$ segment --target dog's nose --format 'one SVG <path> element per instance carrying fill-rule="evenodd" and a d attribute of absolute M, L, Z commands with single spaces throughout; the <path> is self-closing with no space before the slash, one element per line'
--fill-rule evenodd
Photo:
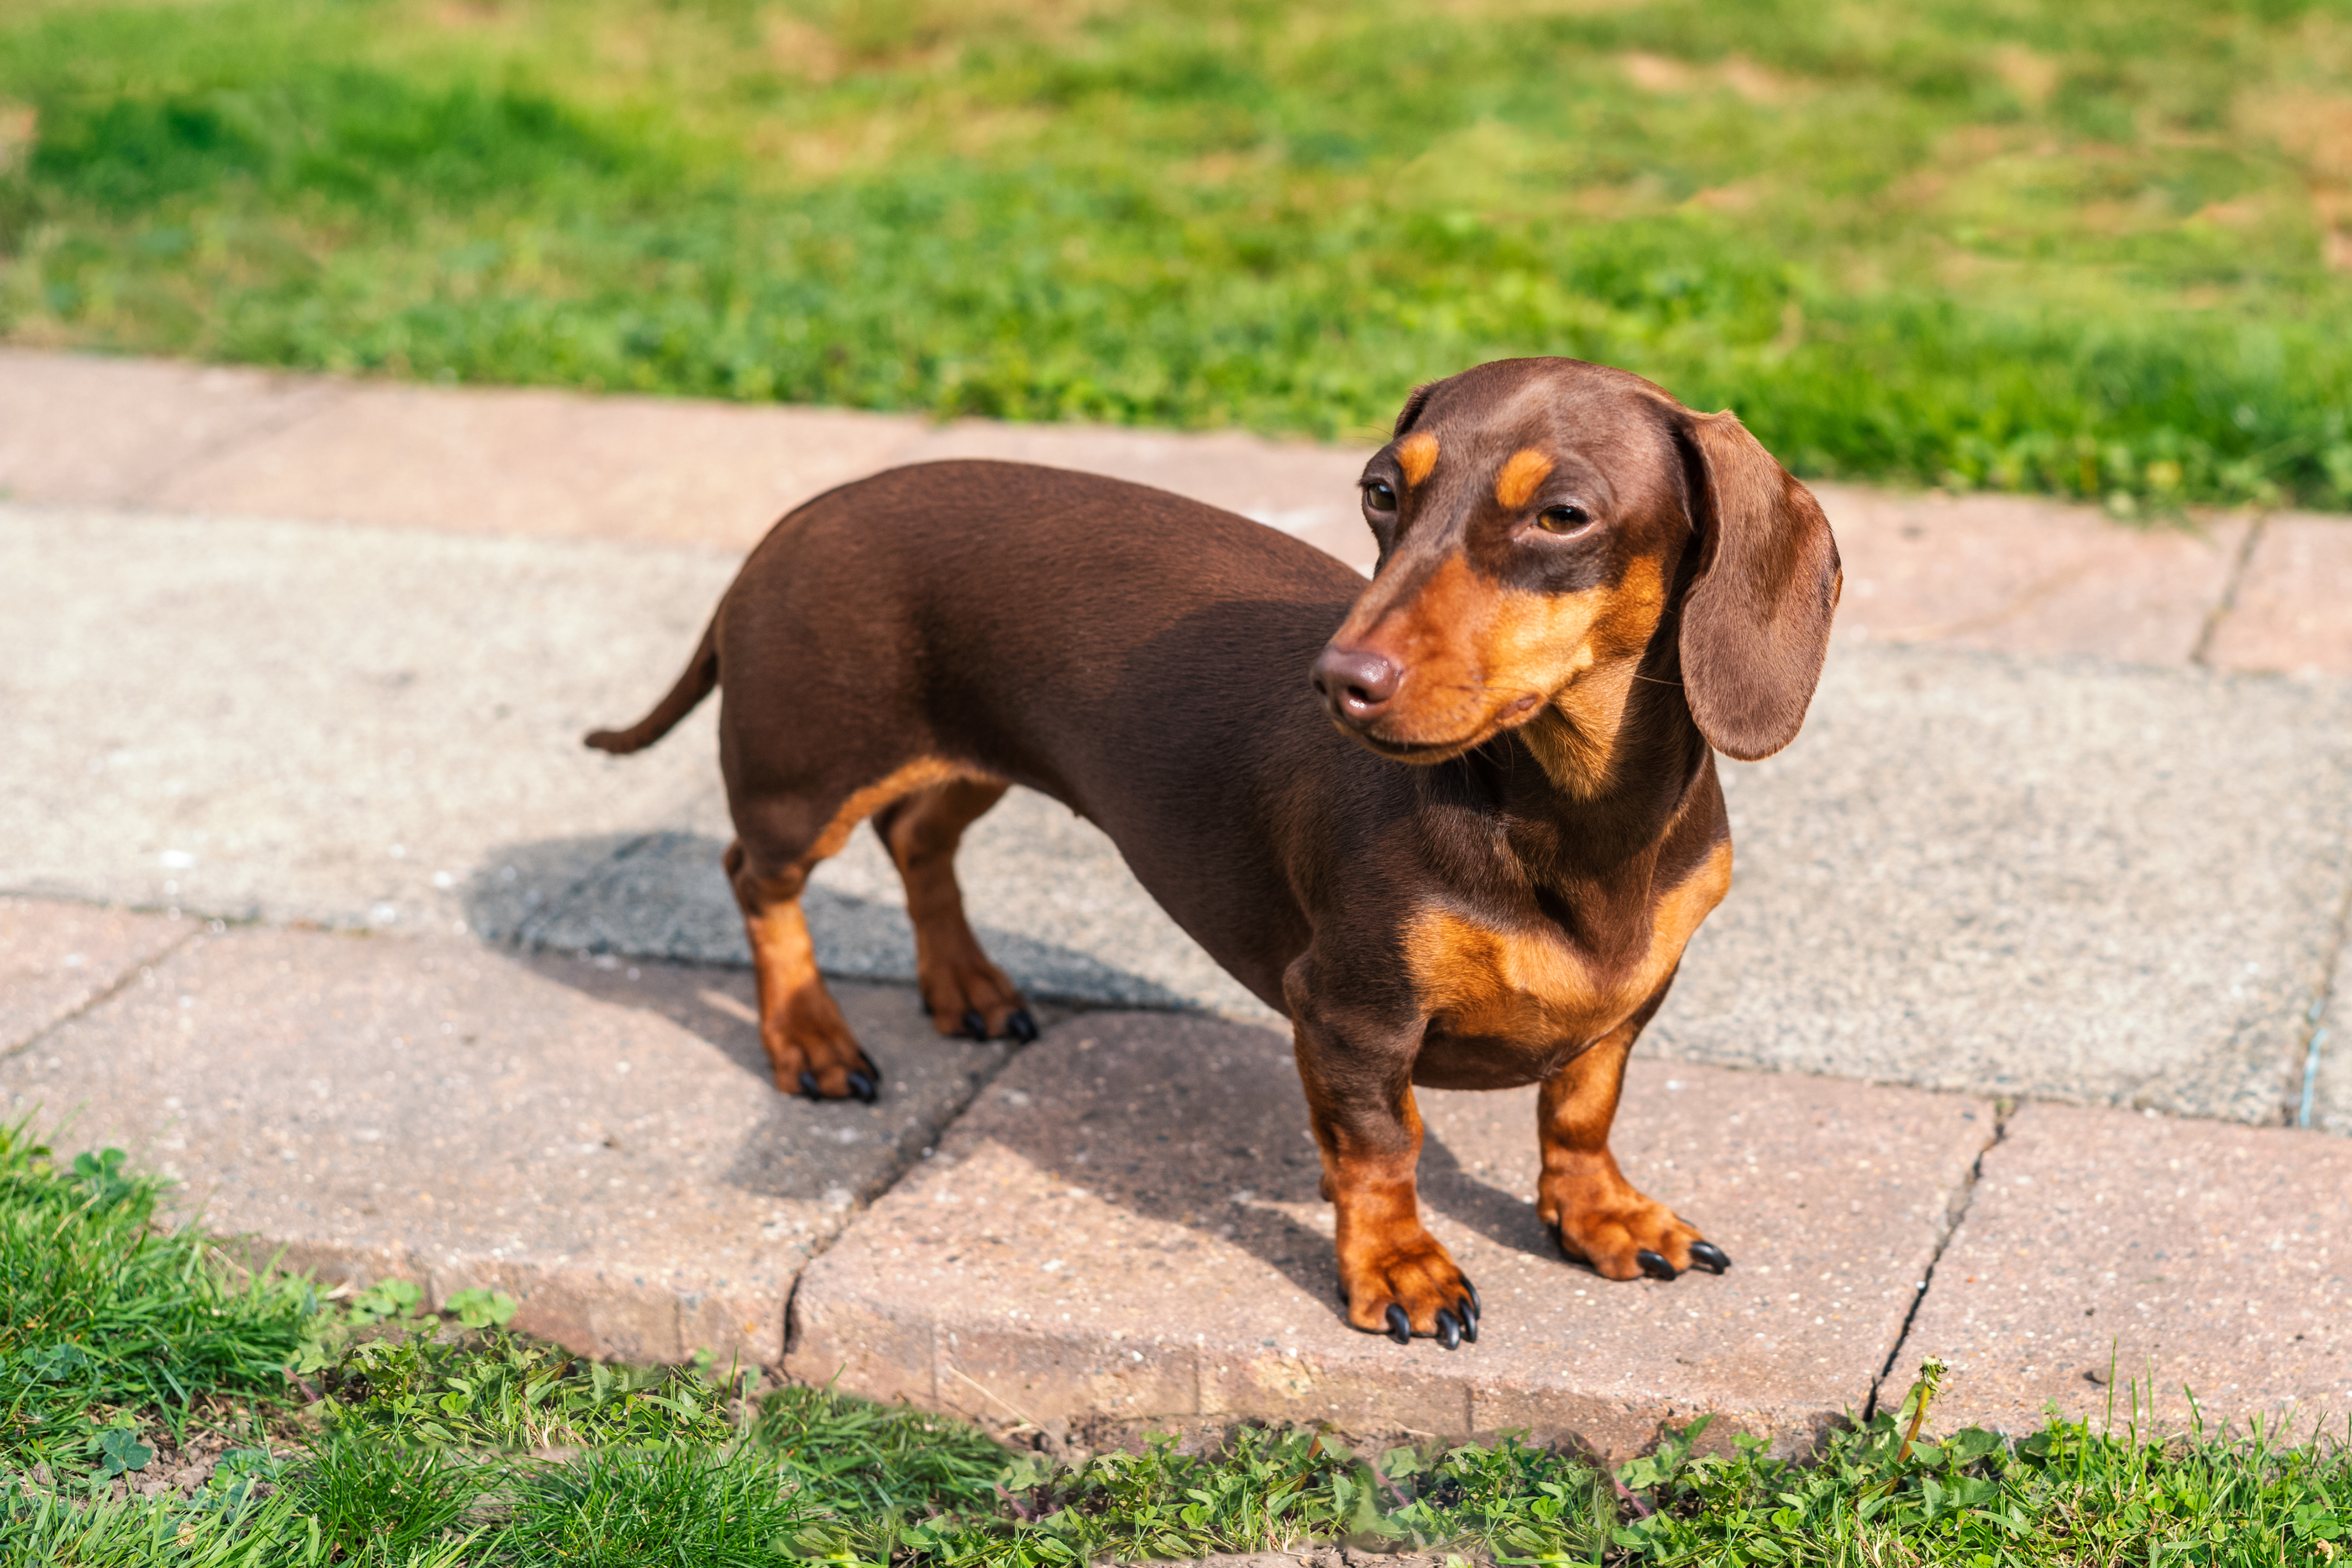
<path fill-rule="evenodd" d="M 1343 648 L 1328 644 L 1313 664 L 1312 682 L 1337 715 L 1350 723 L 1363 723 L 1376 716 L 1395 695 L 1402 681 L 1402 670 L 1388 658 L 1365 650 Z"/>

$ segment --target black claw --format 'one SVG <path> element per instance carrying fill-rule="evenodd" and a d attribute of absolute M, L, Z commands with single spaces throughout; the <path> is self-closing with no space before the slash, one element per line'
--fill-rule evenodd
<path fill-rule="evenodd" d="M 1008 1017 L 1006 1028 L 1011 1037 L 1020 1043 L 1024 1044 L 1034 1042 L 1038 1037 L 1039 1032 L 1032 1016 L 1024 1009 L 1015 1010 Z"/>
<path fill-rule="evenodd" d="M 853 1071 L 847 1075 L 847 1083 L 852 1093 L 861 1102 L 870 1104 L 876 1103 L 877 1092 L 875 1084 L 863 1073 Z"/>
<path fill-rule="evenodd" d="M 1703 1240 L 1692 1243 L 1690 1249 L 1693 1265 L 1720 1275 L 1730 1266 L 1731 1260 L 1721 1249 L 1710 1243 Z"/>
<path fill-rule="evenodd" d="M 799 1084 L 803 1095 L 812 1100 L 821 1100 L 823 1096 L 818 1082 L 813 1071 L 803 1070 L 799 1076 Z"/>
<path fill-rule="evenodd" d="M 1679 1273 L 1664 1256 L 1653 1250 L 1642 1249 L 1636 1255 L 1637 1264 L 1643 1274 L 1661 1281 L 1674 1281 Z"/>
<path fill-rule="evenodd" d="M 1466 1294 L 1469 1306 L 1469 1315 L 1474 1322 L 1483 1310 L 1479 1296 L 1474 1283 L 1465 1276 L 1461 1280 L 1462 1288 Z"/>
<path fill-rule="evenodd" d="M 1465 1296 L 1457 1303 L 1456 1315 L 1460 1318 L 1463 1327 L 1463 1337 L 1466 1342 L 1475 1343 L 1477 1337 L 1478 1323 L 1476 1309 Z"/>
<path fill-rule="evenodd" d="M 963 1014 L 961 1021 L 963 1031 L 974 1040 L 984 1040 L 990 1038 L 985 1019 L 978 1010 L 968 1009 Z"/>
<path fill-rule="evenodd" d="M 1444 1347 L 1450 1351 L 1459 1347 L 1463 1337 L 1462 1325 L 1451 1312 L 1440 1309 L 1435 1319 L 1436 1336 Z"/>
<path fill-rule="evenodd" d="M 877 1065 L 867 1056 L 861 1052 L 861 1069 L 865 1075 L 877 1084 L 882 1082 L 884 1074 Z"/>
<path fill-rule="evenodd" d="M 1409 1317 L 1400 1304 L 1392 1303 L 1387 1308 L 1386 1318 L 1389 1334 L 1401 1344 L 1409 1344 L 1412 1337 L 1412 1331 Z"/>

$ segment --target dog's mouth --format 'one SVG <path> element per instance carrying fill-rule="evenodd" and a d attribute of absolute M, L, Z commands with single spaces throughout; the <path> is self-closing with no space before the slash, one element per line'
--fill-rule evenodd
<path fill-rule="evenodd" d="M 1335 713 L 1333 721 L 1342 731 L 1377 755 L 1394 760 L 1425 766 L 1444 762 L 1471 750 L 1534 716 L 1544 704 L 1540 695 L 1529 694 L 1516 698 L 1489 713 L 1454 738 L 1429 740 L 1386 732 L 1380 720 L 1362 726 L 1349 723 Z"/>

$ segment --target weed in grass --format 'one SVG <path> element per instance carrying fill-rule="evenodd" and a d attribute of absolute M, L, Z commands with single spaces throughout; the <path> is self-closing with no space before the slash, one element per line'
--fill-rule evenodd
<path fill-rule="evenodd" d="M 793 1539 L 813 1516 L 812 1506 L 786 1485 L 777 1468 L 754 1449 L 720 1456 L 681 1446 L 658 1448 L 598 1452 L 561 1466 L 525 1467 L 512 1477 L 513 1514 L 500 1544 L 507 1561 L 521 1564 L 580 1563 L 623 1568 L 673 1563 L 721 1568 L 781 1563 L 794 1556 Z"/>
<path fill-rule="evenodd" d="M 177 1435 L 195 1400 L 212 1395 L 272 1395 L 284 1388 L 283 1369 L 303 1343 L 316 1300 L 306 1281 L 248 1275 L 232 1266 L 198 1230 L 163 1230 L 155 1220 L 163 1182 L 126 1173 L 120 1150 L 60 1166 L 22 1122 L 0 1128 L 0 1467 L 20 1470 L 39 1463 L 61 1476 L 139 1469 L 147 1448 L 135 1430 L 115 1418 L 160 1416 Z"/>
<path fill-rule="evenodd" d="M 389 1444 L 362 1436 L 336 1434 L 315 1444 L 300 1460 L 289 1484 L 302 1519 L 306 1544 L 314 1537 L 325 1554 L 320 1561 L 374 1565 L 407 1564 L 422 1552 L 453 1555 L 478 1543 L 490 1526 L 468 1521 L 499 1477 L 495 1470 L 448 1450 Z"/>
<path fill-rule="evenodd" d="M 730 1409 L 733 1390 L 709 1383 L 689 1369 L 616 1366 L 575 1356 L 557 1346 L 496 1330 L 444 1338 L 429 1331 L 352 1343 L 320 1373 L 331 1421 L 339 1427 L 395 1443 L 425 1443 L 492 1451 L 726 1445 L 738 1435 Z"/>
<path fill-rule="evenodd" d="M 199 0 L 172 6 L 47 0 L 0 17 L 0 122 L 31 129 L 0 176 L 0 330 L 20 338 L 395 374 L 834 402 L 1024 419 L 1073 418 L 1370 435 L 1414 382 L 1500 355 L 1561 352 L 1629 366 L 1700 407 L 1731 406 L 1801 471 L 2079 496 L 2142 519 L 2207 501 L 2352 505 L 2352 237 L 2337 192 L 2351 22 L 2339 0 L 1985 5 L 1666 0 L 1637 6 L 1094 1 L 1084 6 L 578 0 L 460 24 L 436 0 Z"/>

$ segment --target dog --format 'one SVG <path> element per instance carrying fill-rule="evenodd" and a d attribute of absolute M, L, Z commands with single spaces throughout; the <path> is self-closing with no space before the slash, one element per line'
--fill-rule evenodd
<path fill-rule="evenodd" d="M 791 512 L 749 556 L 676 687 L 635 727 L 585 737 L 613 754 L 646 747 L 720 686 L 719 756 L 737 838 L 723 857 L 757 967 L 761 1035 L 780 1090 L 872 1101 L 881 1080 L 820 979 L 800 901 L 810 873 L 869 817 L 904 880 L 923 1002 L 942 1033 L 1034 1038 L 1032 1017 L 968 926 L 951 862 L 962 831 L 1018 782 L 1098 824 L 1166 911 L 1244 987 L 1288 1018 L 1336 1228 L 1338 1273 L 1349 1322 L 1368 1332 L 1475 1342 L 1481 1299 L 1417 1214 L 1418 1086 L 1487 1090 L 1538 1083 L 1539 1215 L 1566 1254 L 1613 1281 L 1728 1267 L 1726 1253 L 1623 1176 L 1607 1145 L 1629 1051 L 1668 992 L 1686 941 L 1730 885 L 1732 849 L 1713 752 L 1754 760 L 1794 738 L 1817 685 L 1843 576 L 1820 505 L 1729 413 L 1698 414 L 1639 376 L 1568 359 L 1491 362 L 1414 391 L 1360 481 L 1363 516 L 1380 547 L 1372 581 L 1272 528 L 1154 488 L 1028 465 L 953 460 L 894 469 L 832 491 Z"/>

